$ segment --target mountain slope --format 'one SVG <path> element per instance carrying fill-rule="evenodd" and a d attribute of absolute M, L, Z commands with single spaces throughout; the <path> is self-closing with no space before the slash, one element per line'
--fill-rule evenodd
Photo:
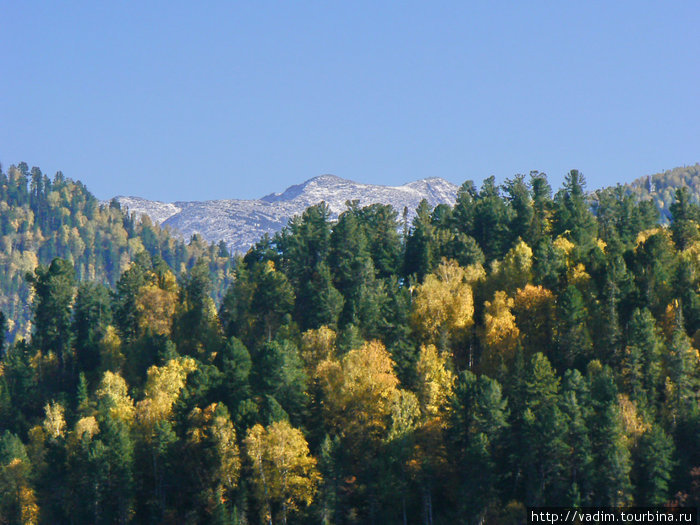
<path fill-rule="evenodd" d="M 625 185 L 632 194 L 636 195 L 641 199 L 651 199 L 659 210 L 663 222 L 667 222 L 671 219 L 670 206 L 674 201 L 676 190 L 682 187 L 688 187 L 691 197 L 696 202 L 700 201 L 700 162 L 695 165 L 679 167 L 660 173 L 641 177 Z"/>
<path fill-rule="evenodd" d="M 456 198 L 457 186 L 440 178 L 430 178 L 395 187 L 359 183 L 331 175 L 322 175 L 290 187 L 283 192 L 268 195 L 256 200 L 238 200 L 232 199 L 204 201 L 166 203 L 133 197 L 116 197 L 120 204 L 138 215 L 146 214 L 155 222 L 187 236 L 197 233 L 210 242 L 224 241 L 233 251 L 244 252 L 266 233 L 273 234 L 283 228 L 291 217 L 300 214 L 308 207 L 324 201 L 328 204 L 334 217 L 345 211 L 347 200 L 358 200 L 361 207 L 375 203 L 390 204 L 401 214 L 406 206 L 410 217 L 422 199 L 426 199 L 432 207 L 443 203 L 452 205 Z"/>
<path fill-rule="evenodd" d="M 56 256 L 72 262 L 77 280 L 99 282 L 113 286 L 135 258 L 142 252 L 160 257 L 178 275 L 192 267 L 198 259 L 203 258 L 209 263 L 215 298 L 219 299 L 230 281 L 232 264 L 229 257 L 216 246 L 206 244 L 199 239 L 186 243 L 158 227 L 146 222 L 137 223 L 115 203 L 101 204 L 82 183 L 63 176 L 60 171 L 51 180 L 36 167 L 31 169 L 23 162 L 9 167 L 6 174 L 0 168 L 0 310 L 8 320 L 8 340 L 29 336 L 32 291 L 25 275 L 33 273 L 39 264 L 48 265 Z"/>

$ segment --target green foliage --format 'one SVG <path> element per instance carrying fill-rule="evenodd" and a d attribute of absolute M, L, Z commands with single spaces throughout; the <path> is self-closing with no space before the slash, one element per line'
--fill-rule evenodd
<path fill-rule="evenodd" d="M 564 186 L 555 196 L 554 202 L 553 233 L 557 235 L 565 235 L 582 248 L 587 248 L 595 240 L 598 228 L 596 220 L 589 207 L 585 193 L 585 177 L 577 170 L 572 170 L 566 175 Z"/>
<path fill-rule="evenodd" d="M 672 217 L 670 208 L 676 198 L 678 188 L 688 188 L 692 199 L 697 203 L 700 192 L 700 163 L 690 166 L 680 167 L 660 173 L 639 178 L 626 186 L 627 190 L 640 201 L 649 201 L 659 210 L 663 223 L 669 223 Z"/>
<path fill-rule="evenodd" d="M 197 259 L 205 258 L 214 284 L 214 296 L 218 301 L 230 281 L 231 259 L 214 245 L 208 246 L 195 237 L 187 244 L 154 225 L 147 217 L 140 221 L 120 208 L 116 200 L 106 205 L 99 202 L 82 183 L 67 178 L 59 171 L 52 181 L 37 168 L 29 169 L 25 163 L 11 166 L 4 174 L 0 169 L 0 308 L 8 320 L 9 341 L 29 336 L 30 298 L 31 283 L 25 282 L 25 274 L 34 272 L 39 265 L 49 266 L 56 257 L 67 260 L 73 268 L 76 279 L 113 286 L 140 252 L 160 258 L 177 274 L 193 266 Z"/>
<path fill-rule="evenodd" d="M 573 367 L 581 369 L 591 359 L 592 342 L 590 334 L 586 325 L 587 313 L 581 292 L 574 286 L 569 286 L 560 297 L 558 308 L 559 324 L 557 328 L 557 353 L 555 361 L 556 365 L 562 370 Z"/>
<path fill-rule="evenodd" d="M 650 430 L 646 431 L 640 439 L 639 448 L 637 453 L 636 476 L 637 495 L 636 500 L 648 505 L 662 505 L 669 500 L 669 492 L 674 464 L 674 445 L 672 440 L 659 425 L 654 425 Z"/>
<path fill-rule="evenodd" d="M 195 236 L 185 245 L 151 223 L 124 214 L 116 202 L 101 207 L 83 186 L 58 174 L 53 181 L 21 164 L 0 175 L 0 309 L 0 328 L 9 343 L 0 346 L 0 522 L 80 523 L 370 523 L 429 522 L 481 523 L 521 519 L 528 505 L 660 505 L 672 498 L 690 502 L 697 492 L 700 367 L 700 261 L 699 212 L 691 194 L 679 191 L 671 211 L 672 227 L 658 227 L 652 206 L 620 186 L 585 195 L 583 175 L 573 170 L 553 199 L 545 174 L 517 175 L 500 186 L 490 177 L 480 187 L 465 182 L 454 207 L 422 203 L 401 237 L 396 213 L 387 206 L 353 204 L 333 223 L 326 205 L 314 205 L 275 236 L 262 238 L 244 257 L 231 261 L 224 244 L 207 246 Z"/>

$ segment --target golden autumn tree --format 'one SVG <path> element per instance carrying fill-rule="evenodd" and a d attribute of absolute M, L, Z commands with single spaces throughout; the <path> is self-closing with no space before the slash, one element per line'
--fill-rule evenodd
<path fill-rule="evenodd" d="M 444 346 L 446 340 L 466 331 L 473 323 L 474 306 L 473 301 L 472 284 L 484 277 L 483 267 L 479 266 L 461 267 L 456 262 L 444 259 L 434 273 L 427 275 L 423 283 L 416 288 L 411 320 L 415 330 L 424 341 Z"/>
<path fill-rule="evenodd" d="M 399 383 L 394 371 L 394 364 L 383 344 L 377 341 L 369 341 L 359 348 L 349 351 L 340 361 L 328 360 L 321 363 L 317 372 L 323 410 L 323 417 L 331 439 L 337 440 L 345 458 L 341 472 L 343 483 L 342 492 L 351 498 L 355 495 L 364 494 L 363 498 L 376 498 L 380 489 L 376 482 L 377 468 L 381 468 L 382 458 L 388 442 L 397 440 L 405 442 L 402 435 L 412 432 L 412 426 L 419 421 L 420 413 L 415 395 L 401 391 L 398 387 Z"/>
<path fill-rule="evenodd" d="M 507 252 L 502 261 L 494 262 L 493 269 L 493 280 L 499 289 L 512 293 L 518 288 L 524 287 L 532 278 L 533 251 L 524 241 L 520 240 L 517 244 Z"/>
<path fill-rule="evenodd" d="M 273 509 L 278 508 L 282 523 L 286 524 L 288 514 L 297 510 L 300 503 L 311 505 L 320 480 L 320 475 L 316 467 L 316 460 L 309 452 L 308 444 L 301 431 L 293 427 L 286 421 L 277 421 L 266 428 L 259 424 L 249 429 L 245 440 L 246 452 L 251 464 L 253 480 L 259 499 L 262 504 L 263 519 L 269 523 L 273 524 Z"/>
<path fill-rule="evenodd" d="M 416 365 L 417 385 L 417 395 L 420 411 L 420 420 L 414 431 L 415 448 L 408 463 L 408 472 L 420 486 L 424 502 L 424 509 L 428 516 L 432 516 L 432 487 L 437 473 L 444 471 L 448 461 L 448 457 L 445 439 L 445 431 L 450 399 L 453 393 L 455 377 L 449 366 L 449 355 L 445 352 L 439 352 L 434 345 L 421 346 L 419 359 Z"/>
<path fill-rule="evenodd" d="M 223 404 L 214 403 L 203 409 L 196 407 L 192 410 L 188 418 L 189 428 L 187 432 L 186 452 L 187 471 L 191 473 L 193 484 L 199 488 L 206 503 L 208 514 L 213 515 L 217 506 L 231 500 L 233 491 L 238 485 L 241 467 L 240 454 L 235 431 L 228 412 Z"/>
<path fill-rule="evenodd" d="M 398 380 L 394 372 L 393 361 L 382 343 L 372 340 L 360 348 L 348 352 L 341 361 L 327 360 L 319 364 L 317 372 L 324 392 L 324 404 L 326 411 L 326 417 L 332 427 L 340 434 L 353 435 L 359 438 L 380 438 L 386 429 L 391 408 L 397 392 Z"/>
<path fill-rule="evenodd" d="M 163 466 L 169 450 L 174 445 L 176 438 L 171 419 L 173 407 L 186 383 L 187 375 L 196 369 L 196 362 L 191 358 L 178 357 L 169 361 L 165 366 L 151 366 L 147 372 L 147 378 L 144 390 L 145 397 L 136 404 L 135 419 L 138 431 L 137 438 L 145 453 L 150 456 L 148 463 L 149 475 L 153 480 L 153 492 L 150 496 L 156 501 L 162 501 L 166 490 L 165 470 Z"/>
<path fill-rule="evenodd" d="M 421 346 L 417 367 L 418 387 L 418 397 L 422 414 L 426 419 L 439 418 L 444 414 L 453 391 L 455 377 L 448 364 L 449 356 L 444 352 L 440 353 L 434 345 Z"/>
<path fill-rule="evenodd" d="M 335 358 L 336 346 L 336 333 L 326 325 L 319 328 L 306 331 L 302 335 L 300 350 L 300 356 L 310 377 L 313 376 L 319 363 L 331 359 Z"/>
<path fill-rule="evenodd" d="M 43 423 L 44 430 L 50 438 L 55 439 L 62 437 L 65 431 L 66 424 L 64 416 L 64 408 L 60 403 L 56 402 L 46 403 L 44 408 L 45 412 L 45 417 Z"/>
<path fill-rule="evenodd" d="M 109 410 L 109 414 L 112 418 L 123 422 L 129 424 L 133 421 L 135 410 L 133 399 L 128 395 L 128 386 L 125 380 L 118 374 L 108 371 L 104 375 L 96 394 L 97 400 L 105 403 Z"/>
<path fill-rule="evenodd" d="M 104 334 L 99 344 L 100 360 L 102 369 L 107 371 L 118 372 L 122 370 L 126 359 L 122 351 L 122 342 L 115 327 L 109 324 L 106 329 Z"/>
<path fill-rule="evenodd" d="M 165 270 L 159 277 L 152 271 L 150 281 L 139 289 L 135 302 L 139 330 L 142 334 L 148 330 L 161 335 L 170 335 L 173 316 L 177 305 L 178 291 L 175 277 L 169 270 Z"/>
<path fill-rule="evenodd" d="M 481 360 L 481 367 L 485 373 L 494 373 L 503 365 L 511 362 L 515 354 L 519 339 L 520 331 L 515 322 L 515 317 L 511 311 L 515 302 L 502 291 L 497 291 L 492 301 L 485 301 L 484 325 L 481 333 L 482 345 L 484 349 Z"/>
<path fill-rule="evenodd" d="M 159 421 L 169 418 L 172 412 L 172 408 L 186 382 L 187 375 L 196 369 L 195 359 L 179 357 L 171 360 L 165 365 L 160 367 L 154 365 L 148 369 L 145 390 L 145 398 L 136 404 L 136 416 L 139 423 L 146 428 L 150 428 Z"/>
<path fill-rule="evenodd" d="M 527 284 L 524 288 L 518 289 L 515 295 L 512 310 L 515 316 L 516 323 L 521 331 L 524 350 L 530 355 L 553 347 L 555 308 L 555 298 L 551 291 L 541 286 Z"/>
<path fill-rule="evenodd" d="M 19 523 L 33 525 L 39 523 L 39 509 L 34 491 L 31 484 L 32 474 L 32 465 L 25 447 L 17 436 L 6 431 L 0 438 L 0 523 Z"/>

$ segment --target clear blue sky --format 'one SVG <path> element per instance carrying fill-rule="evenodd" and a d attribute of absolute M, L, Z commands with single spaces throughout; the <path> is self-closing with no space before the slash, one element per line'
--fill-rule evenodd
<path fill-rule="evenodd" d="M 326 172 L 363 182 L 394 185 L 429 176 L 440 176 L 457 183 L 495 175 L 500 182 L 518 172 L 545 171 L 556 188 L 569 168 L 581 169 L 591 189 L 700 160 L 700 2 L 619 1 L 407 2 L 346 1 L 290 2 L 7 2 L 0 2 L 0 160 L 5 168 L 20 161 L 82 180 L 101 199 L 124 193 L 162 200 L 255 198 Z"/>

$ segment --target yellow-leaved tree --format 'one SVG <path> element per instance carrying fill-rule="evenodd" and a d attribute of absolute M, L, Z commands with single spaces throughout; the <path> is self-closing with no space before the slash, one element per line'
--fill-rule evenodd
<path fill-rule="evenodd" d="M 479 265 L 470 266 L 465 268 L 460 266 L 454 261 L 444 259 L 434 273 L 427 275 L 423 283 L 416 288 L 411 321 L 416 332 L 423 341 L 445 347 L 447 341 L 465 334 L 467 329 L 473 324 L 474 305 L 473 301 L 472 284 L 484 278 L 483 268 Z"/>
<path fill-rule="evenodd" d="M 327 421 L 338 434 L 357 436 L 358 440 L 371 439 L 380 439 L 387 427 L 392 404 L 396 399 L 398 380 L 394 372 L 393 361 L 382 343 L 372 340 L 360 348 L 348 352 L 341 361 L 327 360 L 319 364 L 317 372 L 324 395 L 324 405 Z"/>
<path fill-rule="evenodd" d="M 485 301 L 484 327 L 481 332 L 482 346 L 484 350 L 481 359 L 481 369 L 488 374 L 494 374 L 503 366 L 511 362 L 514 356 L 518 343 L 520 332 L 515 321 L 515 317 L 511 311 L 515 302 L 503 291 L 497 291 L 492 301 Z"/>
<path fill-rule="evenodd" d="M 318 364 L 326 360 L 334 359 L 336 350 L 336 334 L 333 330 L 326 326 L 321 326 L 320 328 L 306 331 L 302 335 L 300 351 L 300 356 L 310 377 L 314 376 Z"/>
<path fill-rule="evenodd" d="M 440 353 L 434 345 L 421 346 L 417 369 L 418 397 L 422 414 L 425 419 L 442 418 L 447 410 L 449 401 L 453 391 L 455 376 L 448 366 L 449 356 L 444 352 Z"/>
<path fill-rule="evenodd" d="M 31 525 L 37 524 L 39 519 L 39 509 L 34 491 L 31 484 L 32 472 L 32 465 L 24 446 L 19 438 L 8 431 L 1 437 L 0 450 L 0 523 L 19 523 Z"/>
<path fill-rule="evenodd" d="M 554 341 L 555 300 L 551 291 L 541 286 L 527 284 L 524 288 L 518 289 L 514 298 L 513 311 L 517 325 L 521 331 L 524 350 L 529 355 L 554 347 Z"/>
<path fill-rule="evenodd" d="M 147 379 L 145 387 L 145 398 L 136 404 L 136 415 L 139 422 L 145 429 L 149 429 L 159 421 L 170 418 L 173 406 L 186 382 L 187 375 L 196 369 L 196 364 L 193 358 L 180 357 L 170 360 L 166 365 L 159 367 L 154 365 L 147 370 Z"/>
<path fill-rule="evenodd" d="M 233 491 L 237 487 L 241 468 L 241 461 L 235 431 L 226 407 L 222 404 L 214 403 L 203 409 L 195 407 L 189 415 L 189 427 L 186 445 L 187 457 L 183 458 L 192 477 L 193 481 L 199 483 L 207 497 L 207 504 L 212 514 L 217 505 L 231 501 Z"/>
<path fill-rule="evenodd" d="M 105 403 L 109 410 L 110 417 L 130 425 L 133 420 L 135 410 L 133 401 L 128 392 L 128 386 L 125 380 L 118 374 L 108 371 L 104 375 L 96 394 L 98 401 Z"/>
<path fill-rule="evenodd" d="M 102 370 L 117 372 L 121 371 L 125 361 L 125 357 L 121 350 L 122 343 L 115 327 L 109 324 L 99 344 L 100 360 Z"/>
<path fill-rule="evenodd" d="M 311 505 L 321 478 L 316 466 L 316 460 L 309 452 L 308 443 L 300 430 L 292 427 L 287 421 L 277 421 L 266 428 L 258 424 L 248 430 L 245 441 L 246 451 L 252 467 L 252 475 L 258 498 L 262 504 L 263 519 L 272 525 L 274 509 L 278 509 L 282 523 L 287 523 L 288 514 L 297 510 L 300 503 Z"/>
<path fill-rule="evenodd" d="M 173 316 L 177 305 L 178 291 L 175 277 L 168 269 L 159 276 L 151 272 L 151 281 L 140 288 L 135 301 L 136 310 L 138 314 L 138 326 L 141 333 L 151 330 L 155 334 L 170 335 Z"/>
<path fill-rule="evenodd" d="M 446 417 L 449 410 L 449 403 L 453 393 L 455 377 L 450 368 L 450 358 L 448 352 L 441 352 L 433 345 L 422 346 L 416 367 L 417 383 L 417 394 L 420 410 L 420 420 L 415 429 L 415 446 L 407 465 L 407 472 L 420 486 L 427 509 L 431 507 L 433 483 L 437 472 L 444 471 L 448 461 L 448 455 L 445 440 Z"/>
<path fill-rule="evenodd" d="M 507 291 L 509 293 L 514 293 L 516 289 L 524 287 L 532 278 L 532 261 L 533 253 L 531 248 L 520 239 L 517 244 L 507 252 L 503 260 L 498 262 L 494 261 L 492 276 L 493 285 L 499 289 Z"/>
<path fill-rule="evenodd" d="M 176 440 L 171 421 L 172 409 L 186 383 L 187 375 L 196 369 L 196 362 L 191 358 L 178 357 L 169 361 L 166 365 L 159 367 L 154 365 L 148 369 L 146 384 L 144 389 L 145 397 L 137 403 L 135 413 L 138 432 L 137 438 L 143 441 L 143 447 L 150 453 L 149 470 L 149 475 L 153 477 L 153 492 L 152 497 L 158 500 L 164 497 L 166 483 L 164 470 L 162 466 L 169 449 Z"/>
<path fill-rule="evenodd" d="M 45 405 L 45 418 L 43 422 L 43 426 L 44 430 L 49 437 L 56 440 L 64 435 L 66 423 L 64 417 L 64 408 L 59 402 L 52 402 Z"/>

